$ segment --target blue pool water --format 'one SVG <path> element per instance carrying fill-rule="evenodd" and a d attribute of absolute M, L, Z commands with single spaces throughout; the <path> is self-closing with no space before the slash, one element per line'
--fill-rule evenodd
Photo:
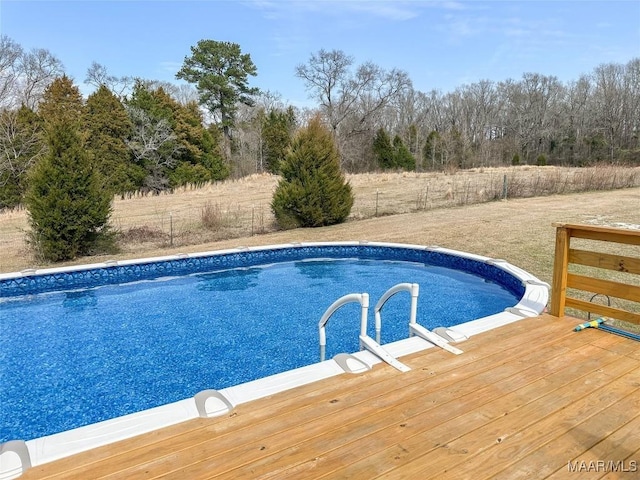
<path fill-rule="evenodd" d="M 397 282 L 420 283 L 418 322 L 426 327 L 449 326 L 496 313 L 518 302 L 519 297 L 504 286 L 471 273 L 421 263 L 359 259 L 325 259 L 296 261 L 139 281 L 130 283 L 8 297 L 0 300 L 0 442 L 15 439 L 27 440 L 187 398 L 204 389 L 219 389 L 319 361 L 318 321 L 332 302 L 344 294 L 368 292 L 371 297 L 369 333 L 373 338 L 373 307 L 382 294 Z M 353 304 L 341 308 L 327 324 L 327 356 L 358 350 L 359 305 Z M 382 344 L 408 337 L 409 293 L 400 293 L 389 300 L 383 311 Z"/>

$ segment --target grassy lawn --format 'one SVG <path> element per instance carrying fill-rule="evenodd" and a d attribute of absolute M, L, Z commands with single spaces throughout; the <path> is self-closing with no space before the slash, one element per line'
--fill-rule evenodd
<path fill-rule="evenodd" d="M 546 281 L 551 282 L 555 235 L 552 222 L 640 225 L 640 187 L 622 190 L 518 199 L 389 215 L 360 220 L 352 219 L 343 224 L 323 228 L 276 231 L 264 234 L 171 247 L 159 247 L 153 243 L 144 243 L 115 255 L 82 258 L 66 264 L 92 263 L 112 259 L 134 258 L 214 250 L 244 245 L 248 246 L 304 241 L 369 240 L 441 246 L 507 260 Z M 26 254 L 9 256 L 2 253 L 0 271 L 7 272 L 34 266 L 33 259 Z M 52 265 L 36 265 L 40 267 Z"/>

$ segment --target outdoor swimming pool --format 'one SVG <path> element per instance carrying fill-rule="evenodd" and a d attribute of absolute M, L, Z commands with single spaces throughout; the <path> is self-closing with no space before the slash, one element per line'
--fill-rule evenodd
<path fill-rule="evenodd" d="M 34 439 L 189 398 L 203 390 L 226 388 L 319 362 L 318 321 L 332 302 L 345 294 L 368 292 L 373 305 L 391 286 L 404 282 L 420 284 L 417 322 L 427 328 L 458 325 L 499 313 L 519 303 L 526 291 L 525 281 L 504 268 L 478 258 L 458 256 L 440 250 L 379 244 L 322 244 L 285 246 L 178 257 L 163 261 L 125 262 L 113 265 L 0 276 L 0 403 L 2 407 L 0 442 Z M 327 326 L 327 358 L 343 352 L 359 351 L 360 309 L 348 304 L 333 316 Z M 382 345 L 408 338 L 409 294 L 394 295 L 383 309 Z M 368 334 L 373 337 L 373 311 Z"/>

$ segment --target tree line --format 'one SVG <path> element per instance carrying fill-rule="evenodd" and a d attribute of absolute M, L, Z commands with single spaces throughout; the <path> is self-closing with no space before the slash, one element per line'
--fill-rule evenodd
<path fill-rule="evenodd" d="M 556 77 L 524 72 L 521 79 L 498 82 L 484 80 L 456 88 L 453 92 L 443 93 L 436 90 L 426 93 L 414 89 L 408 76 L 399 70 L 384 71 L 371 64 L 355 65 L 353 59 L 342 52 L 322 50 L 305 64 L 298 67 L 296 74 L 302 79 L 336 134 L 344 167 L 351 171 L 366 171 L 378 168 L 415 168 L 421 170 L 432 170 L 518 164 L 550 164 L 580 166 L 602 161 L 640 164 L 640 58 L 633 59 L 626 64 L 604 64 L 564 85 Z M 403 152 L 405 146 L 412 159 Z"/>
<path fill-rule="evenodd" d="M 54 105 L 69 102 L 82 118 L 83 138 L 107 189 L 121 196 L 133 191 L 162 192 L 184 184 L 209 182 L 264 171 L 276 173 L 297 128 L 318 113 L 331 132 L 337 145 L 342 171 L 361 172 L 383 169 L 434 170 L 518 164 L 586 165 L 604 161 L 637 164 L 640 160 L 640 59 L 633 59 L 626 64 L 603 64 L 572 82 L 562 83 L 556 77 L 526 72 L 520 80 L 482 81 L 458 87 L 452 93 L 416 91 L 407 73 L 399 69 L 386 70 L 372 62 L 359 63 L 341 50 L 320 50 L 291 72 L 304 83 L 316 107 L 299 109 L 285 103 L 278 92 L 262 91 L 249 85 L 249 78 L 258 75 L 250 56 L 235 43 L 202 40 L 192 47 L 175 79 L 187 81 L 187 85 L 110 75 L 105 67 L 95 62 L 88 68 L 85 82 L 96 90 L 84 100 L 71 79 L 65 76 L 62 62 L 44 48 L 27 52 L 4 34 L 0 39 L 0 209 L 19 205 L 28 183 L 28 172 L 47 151 L 42 125 Z"/>
<path fill-rule="evenodd" d="M 57 57 L 42 48 L 27 52 L 5 35 L 0 37 L 0 209 L 26 204 L 31 228 L 28 239 L 44 259 L 62 260 L 113 247 L 113 235 L 108 224 L 113 196 L 138 191 L 157 193 L 187 184 L 199 184 L 264 170 L 282 175 L 271 205 L 280 227 L 319 226 L 345 221 L 354 199 L 343 173 L 384 169 L 424 170 L 526 163 L 579 165 L 598 161 L 639 163 L 638 131 L 640 120 L 640 59 L 597 67 L 594 72 L 566 85 L 551 76 L 524 74 L 521 80 L 496 83 L 488 81 L 463 86 L 448 94 L 416 92 L 407 73 L 397 69 L 386 70 L 371 62 L 356 65 L 353 58 L 339 50 L 321 50 L 294 70 L 318 105 L 313 109 L 296 109 L 284 103 L 278 93 L 264 92 L 249 85 L 249 77 L 257 77 L 257 68 L 236 43 L 201 40 L 191 49 L 175 79 L 188 81 L 188 86 L 131 77 L 112 77 L 104 66 L 93 62 L 84 82 L 96 88 L 85 100 Z"/>
<path fill-rule="evenodd" d="M 228 178 L 237 149 L 232 134 L 238 103 L 251 106 L 259 90 L 241 85 L 248 66 L 226 65 L 220 75 L 220 86 L 223 91 L 218 97 L 207 92 L 198 95 L 195 91 L 165 83 L 137 78 L 110 76 L 103 66 L 95 63 L 89 68 L 85 82 L 94 86 L 96 90 L 84 100 L 79 88 L 64 72 L 61 62 L 46 50 L 27 52 L 3 35 L 0 39 L 0 167 L 0 209 L 14 207 L 22 203 L 30 181 L 29 173 L 47 154 L 50 147 L 50 126 L 59 123 L 72 123 L 78 130 L 89 161 L 99 176 L 101 187 L 112 194 L 124 195 L 137 191 L 157 193 L 187 184 L 201 184 Z M 273 108 L 255 113 L 260 129 L 260 169 L 275 172 L 293 133 L 296 118 L 292 108 Z M 216 42 L 218 58 L 241 56 L 249 63 L 249 58 L 240 54 L 237 45 Z M 186 62 L 179 75 L 191 79 L 198 75 L 196 65 Z M 239 74 L 228 73 L 235 69 Z"/>

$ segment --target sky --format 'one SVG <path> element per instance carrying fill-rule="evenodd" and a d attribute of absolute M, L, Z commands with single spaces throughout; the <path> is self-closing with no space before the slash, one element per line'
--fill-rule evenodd
<path fill-rule="evenodd" d="M 174 78 L 190 48 L 202 39 L 233 42 L 250 55 L 259 73 L 250 79 L 251 86 L 280 93 L 285 100 L 297 106 L 313 105 L 303 82 L 295 76 L 295 68 L 320 50 L 342 50 L 358 64 L 370 61 L 386 69 L 397 68 L 407 72 L 416 90 L 449 92 L 462 85 L 484 80 L 501 81 L 520 78 L 527 72 L 556 76 L 562 82 L 572 81 L 606 63 L 625 63 L 640 56 L 640 0 L 503 1 L 460 0 L 454 1 L 398 0 L 148 0 L 144 1 L 114 0 L 109 1 L 89 0 L 62 1 L 0 0 L 0 33 L 6 35 L 26 49 L 45 48 L 62 60 L 66 72 L 85 93 L 90 87 L 83 84 L 87 70 L 94 61 L 104 65 L 111 75 L 136 77 L 180 83 Z"/>

